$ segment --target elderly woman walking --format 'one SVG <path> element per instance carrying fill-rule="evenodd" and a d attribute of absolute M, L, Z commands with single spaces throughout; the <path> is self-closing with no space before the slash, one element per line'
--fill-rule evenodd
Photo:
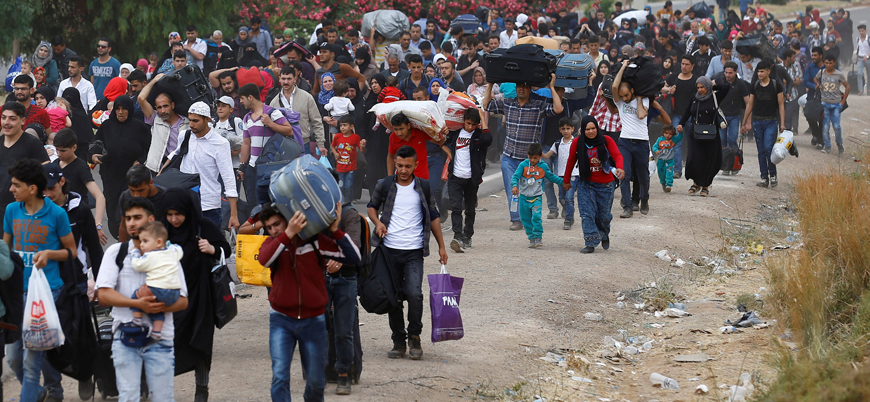
<path fill-rule="evenodd" d="M 707 196 L 709 192 L 709 187 L 722 166 L 722 146 L 720 137 L 718 133 L 722 120 L 718 111 L 718 105 L 728 93 L 730 87 L 727 83 L 714 86 L 709 78 L 702 76 L 696 80 L 697 91 L 689 108 L 686 109 L 680 121 L 685 122 L 692 118 L 691 132 L 684 136 L 688 152 L 687 157 L 685 178 L 694 181 L 688 192 L 691 196 L 700 191 L 700 196 Z M 683 133 L 683 125 L 678 125 L 677 131 Z"/>

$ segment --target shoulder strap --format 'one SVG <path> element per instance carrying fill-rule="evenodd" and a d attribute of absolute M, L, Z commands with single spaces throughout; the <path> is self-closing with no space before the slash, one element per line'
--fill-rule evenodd
<path fill-rule="evenodd" d="M 192 134 L 193 133 L 189 130 L 185 131 L 185 136 L 178 154 L 177 156 L 183 156 L 187 154 L 189 150 L 189 140 Z"/>
<path fill-rule="evenodd" d="M 128 253 L 129 243 L 127 242 L 121 242 L 119 250 L 115 260 L 116 265 L 118 266 L 119 270 L 123 269 L 123 262 Z"/>

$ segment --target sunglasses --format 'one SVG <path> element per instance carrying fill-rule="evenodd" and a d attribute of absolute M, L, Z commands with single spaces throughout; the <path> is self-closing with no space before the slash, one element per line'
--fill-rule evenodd
<path fill-rule="evenodd" d="M 105 45 L 99 45 L 98 43 L 97 47 L 100 48 L 106 48 L 109 46 Z"/>

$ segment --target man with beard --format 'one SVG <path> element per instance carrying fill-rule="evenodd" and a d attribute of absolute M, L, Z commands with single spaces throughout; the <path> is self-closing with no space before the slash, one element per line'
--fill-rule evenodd
<path fill-rule="evenodd" d="M 53 51 L 53 59 L 57 64 L 58 70 L 61 74 L 63 79 L 70 78 L 69 67 L 70 60 L 74 57 L 78 57 L 76 53 L 66 47 L 63 37 L 58 35 L 51 40 Z"/>
<path fill-rule="evenodd" d="M 317 69 L 313 93 L 318 93 L 320 89 L 320 78 L 324 73 L 329 72 L 333 74 L 337 81 L 346 79 L 348 77 L 354 77 L 360 82 L 366 82 L 366 77 L 354 70 L 352 66 L 344 63 L 339 63 L 334 59 L 343 52 L 343 47 L 339 45 L 327 43 L 320 44 L 320 61 L 321 67 Z"/>
<path fill-rule="evenodd" d="M 137 99 L 145 118 L 145 122 L 152 126 L 151 132 L 152 138 L 145 165 L 153 172 L 158 172 L 168 154 L 177 147 L 179 133 L 189 130 L 188 119 L 177 114 L 174 109 L 175 103 L 169 94 L 161 93 L 156 97 L 154 108 L 147 99 L 155 83 L 165 75 L 157 74 L 140 93 Z"/>
<path fill-rule="evenodd" d="M 90 81 L 83 79 L 82 73 L 84 66 L 83 60 L 77 56 L 72 56 L 68 62 L 68 77 L 60 83 L 58 88 L 57 97 L 62 97 L 64 90 L 71 87 L 75 88 L 79 91 L 82 105 L 88 110 L 92 109 L 96 105 L 97 101 L 95 90 Z"/>
<path fill-rule="evenodd" d="M 111 79 L 119 76 L 120 72 L 121 63 L 116 59 L 110 55 L 112 48 L 111 43 L 107 38 L 103 37 L 98 41 L 97 48 L 98 58 L 92 61 L 89 69 L 91 82 L 94 86 L 97 99 L 103 99 L 103 92 Z"/>
<path fill-rule="evenodd" d="M 323 122 L 315 101 L 312 95 L 300 88 L 297 84 L 299 78 L 299 70 L 291 66 L 284 66 L 279 73 L 279 82 L 282 89 L 277 96 L 273 98 L 269 105 L 274 108 L 289 108 L 301 114 L 299 122 L 301 129 L 303 139 L 309 139 L 312 132 L 315 133 L 316 141 L 320 150 L 321 154 L 326 154 L 324 131 Z"/>
<path fill-rule="evenodd" d="M 47 134 L 51 134 L 50 118 L 47 112 L 41 107 L 31 104 L 31 98 L 35 90 L 33 80 L 27 75 L 17 75 L 13 81 L 13 92 L 16 102 L 22 105 L 26 110 L 26 114 L 23 127 L 26 127 L 33 123 L 37 123 L 43 126 Z M 0 107 L 1 112 L 3 107 Z"/>
<path fill-rule="evenodd" d="M 234 105 L 231 117 L 243 118 L 247 111 L 242 105 L 239 98 L 238 91 L 238 85 L 236 75 L 237 67 L 230 67 L 232 68 L 222 69 L 211 72 L 208 76 L 210 83 L 217 93 L 217 97 L 228 96 L 233 99 Z"/>

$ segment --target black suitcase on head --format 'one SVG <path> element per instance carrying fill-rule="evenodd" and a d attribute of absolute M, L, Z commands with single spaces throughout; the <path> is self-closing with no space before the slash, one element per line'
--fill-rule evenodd
<path fill-rule="evenodd" d="M 498 49 L 484 56 L 487 81 L 494 83 L 522 83 L 538 87 L 546 87 L 550 82 L 551 74 L 555 72 L 558 59 L 557 57 L 544 51 L 542 46 L 531 44 L 520 44 L 507 49 Z"/>
<path fill-rule="evenodd" d="M 157 96 L 163 93 L 169 94 L 175 104 L 175 112 L 180 115 L 186 117 L 190 106 L 197 101 L 201 101 L 210 106 L 214 104 L 215 96 L 210 84 L 200 68 L 195 65 L 189 65 L 180 69 L 169 72 L 156 83 L 149 94 L 148 101 L 154 108 Z"/>
<path fill-rule="evenodd" d="M 734 43 L 734 47 L 739 54 L 750 54 L 752 57 L 761 59 L 765 57 L 769 57 L 775 60 L 778 56 L 775 48 L 767 38 L 767 37 L 761 34 L 754 34 L 745 36 Z"/>
<path fill-rule="evenodd" d="M 636 95 L 644 97 L 655 97 L 659 94 L 665 83 L 660 70 L 659 66 L 655 64 L 653 58 L 646 56 L 631 58 L 628 66 L 627 66 L 623 76 L 624 81 L 628 82 L 634 89 Z"/>

